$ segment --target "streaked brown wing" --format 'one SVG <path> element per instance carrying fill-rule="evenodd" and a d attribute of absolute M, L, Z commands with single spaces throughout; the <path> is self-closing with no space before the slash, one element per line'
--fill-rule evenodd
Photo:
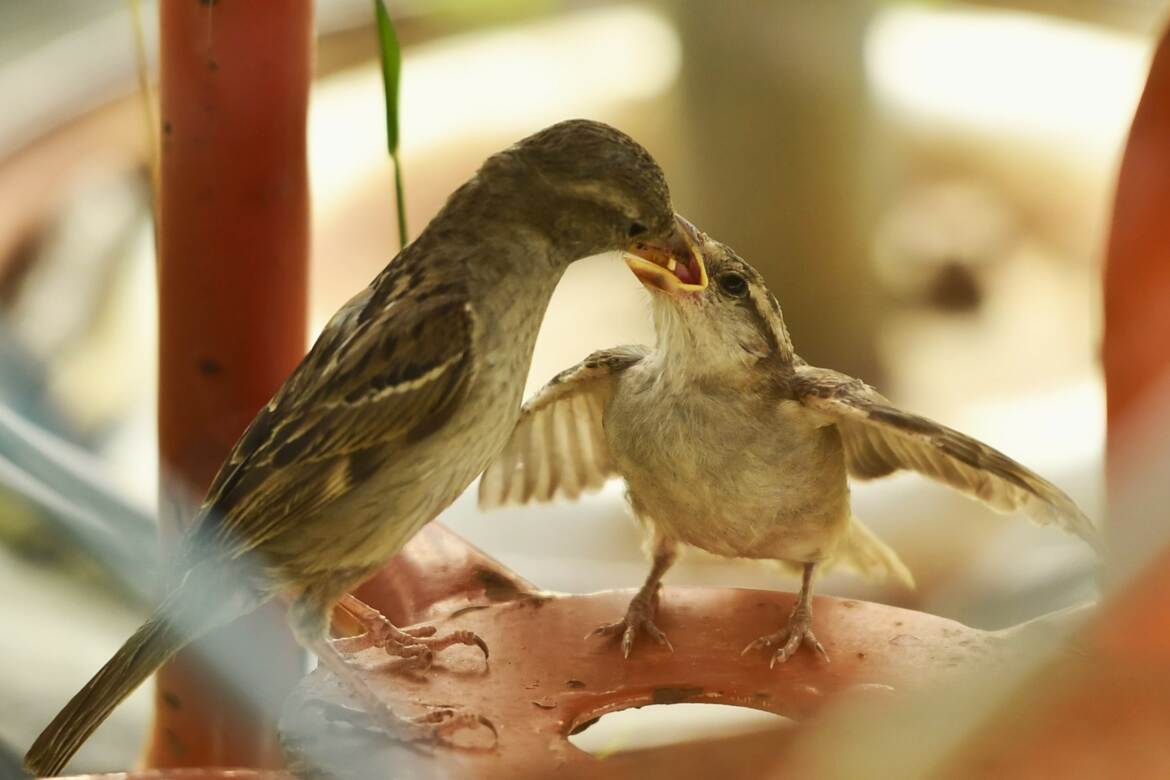
<path fill-rule="evenodd" d="M 902 411 L 862 381 L 825 369 L 801 366 L 796 371 L 792 387 L 798 401 L 835 421 L 841 433 L 849 472 L 857 478 L 866 479 L 882 476 L 901 469 L 914 470 L 981 500 L 1000 512 L 1023 511 L 1040 524 L 1055 524 L 1079 536 L 1099 550 L 1103 543 L 1095 526 L 1063 491 L 1027 468 L 998 451 L 970 437 L 928 419 Z"/>
<path fill-rule="evenodd" d="M 641 347 L 619 347 L 594 353 L 581 363 L 560 373 L 526 403 L 508 444 L 484 472 L 479 485 L 479 503 L 481 508 L 550 501 L 558 496 L 575 499 L 583 493 L 599 489 L 614 472 L 604 433 L 604 410 L 617 375 L 642 359 L 648 350 Z"/>
<path fill-rule="evenodd" d="M 441 295 L 414 302 L 398 302 L 363 319 L 367 311 L 357 308 L 339 313 L 271 402 L 257 415 L 221 469 L 196 521 L 200 529 L 191 537 L 234 558 L 256 548 L 285 526 L 287 518 L 306 516 L 338 499 L 383 465 L 394 442 L 407 443 L 427 437 L 448 419 L 466 390 L 472 369 L 472 312 L 462 295 Z"/>

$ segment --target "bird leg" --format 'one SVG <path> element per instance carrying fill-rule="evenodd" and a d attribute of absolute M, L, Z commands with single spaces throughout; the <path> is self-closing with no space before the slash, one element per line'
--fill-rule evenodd
<path fill-rule="evenodd" d="M 362 635 L 331 640 L 332 647 L 342 653 L 354 653 L 372 647 L 382 648 L 390 655 L 407 659 L 424 670 L 430 667 L 434 653 L 453 645 L 475 645 L 483 652 L 485 660 L 489 657 L 488 647 L 482 638 L 470 631 L 460 630 L 441 636 L 434 636 L 438 629 L 428 625 L 399 629 L 377 610 L 350 594 L 345 594 L 338 603 L 366 629 Z"/>
<path fill-rule="evenodd" d="M 829 659 L 827 652 L 812 632 L 812 612 L 811 607 L 812 577 L 816 563 L 805 563 L 802 578 L 802 585 L 797 602 L 790 615 L 787 625 L 782 629 L 772 634 L 761 637 L 745 647 L 741 654 L 745 654 L 755 649 L 777 647 L 771 658 L 769 666 L 773 667 L 778 663 L 783 663 L 793 656 L 803 643 L 815 649 L 827 663 Z"/>
<path fill-rule="evenodd" d="M 445 742 L 456 732 L 485 726 L 498 739 L 495 727 L 487 718 L 474 713 L 462 712 L 450 707 L 440 707 L 412 719 L 398 715 L 374 693 L 348 659 L 326 638 L 329 612 L 328 604 L 333 602 L 328 593 L 307 588 L 291 605 L 289 611 L 289 624 L 298 643 L 316 655 L 322 665 L 339 680 L 357 701 L 375 727 L 404 742 Z M 378 612 L 358 601 L 361 606 L 380 617 Z M 400 633 L 413 638 L 412 634 Z"/>
<path fill-rule="evenodd" d="M 588 636 L 622 636 L 621 645 L 624 658 L 629 657 L 638 632 L 643 631 L 672 652 L 673 647 L 666 636 L 654 623 L 659 601 L 659 593 L 662 578 L 677 558 L 677 543 L 657 535 L 655 542 L 652 568 L 642 587 L 629 603 L 625 617 L 619 621 L 599 626 Z"/>

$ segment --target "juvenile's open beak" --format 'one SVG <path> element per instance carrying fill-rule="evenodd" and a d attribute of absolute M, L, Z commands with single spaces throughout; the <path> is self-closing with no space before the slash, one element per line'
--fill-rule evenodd
<path fill-rule="evenodd" d="M 701 241 L 698 230 L 685 219 L 675 213 L 675 229 L 668 238 L 660 242 L 637 241 L 628 246 L 623 256 L 627 264 L 640 281 L 649 289 L 670 294 L 694 294 L 707 288 L 708 278 L 701 251 Z"/>

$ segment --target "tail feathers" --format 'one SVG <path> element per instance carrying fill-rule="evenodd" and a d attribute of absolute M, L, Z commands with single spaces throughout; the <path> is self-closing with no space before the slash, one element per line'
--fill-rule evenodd
<path fill-rule="evenodd" d="M 58 775 L 81 745 L 106 718 L 111 711 L 166 661 L 193 638 L 164 617 L 165 613 L 161 607 L 116 653 L 88 683 L 77 693 L 37 738 L 25 757 L 25 768 L 39 776 Z"/>
<path fill-rule="evenodd" d="M 915 588 L 913 575 L 895 552 L 857 519 L 853 517 L 847 536 L 840 542 L 832 563 L 850 568 L 869 578 L 877 580 L 896 580 L 908 588 Z"/>

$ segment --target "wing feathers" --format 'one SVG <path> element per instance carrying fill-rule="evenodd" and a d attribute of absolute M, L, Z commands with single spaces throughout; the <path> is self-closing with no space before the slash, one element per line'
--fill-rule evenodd
<path fill-rule="evenodd" d="M 561 373 L 526 403 L 509 442 L 484 473 L 480 481 L 479 502 L 482 508 L 533 502 L 548 502 L 560 496 L 576 500 L 582 493 L 600 489 L 613 471 L 604 431 L 605 408 L 616 377 L 643 357 L 646 351 L 639 347 L 621 347 L 595 353 L 580 364 Z"/>
<path fill-rule="evenodd" d="M 798 401 L 835 421 L 841 433 L 849 472 L 857 478 L 866 479 L 882 476 L 901 469 L 915 470 L 979 499 L 1000 512 L 1023 511 L 1038 523 L 1059 525 L 1101 550 L 1102 542 L 1095 526 L 1063 491 L 1006 455 L 961 433 L 926 419 L 894 408 L 881 395 L 860 381 L 825 369 L 802 366 L 795 373 L 793 388 Z"/>
<path fill-rule="evenodd" d="M 363 308 L 361 296 L 336 315 L 310 352 L 239 441 L 217 477 L 200 512 L 192 538 L 231 557 L 242 556 L 289 528 L 284 519 L 309 515 L 349 492 L 355 483 L 354 471 L 392 443 L 417 441 L 443 426 L 462 398 L 472 376 L 472 334 L 475 318 L 464 296 L 448 293 L 426 296 L 407 308 L 393 303 L 377 309 Z"/>
<path fill-rule="evenodd" d="M 580 485 L 572 452 L 575 445 L 575 424 L 570 405 L 562 403 L 552 405 L 547 412 L 549 430 L 553 431 L 552 443 L 545 452 L 551 474 L 560 474 L 560 490 L 567 497 L 574 498 L 580 495 Z M 543 500 L 551 500 L 554 495 L 551 481 L 548 494 Z"/>

